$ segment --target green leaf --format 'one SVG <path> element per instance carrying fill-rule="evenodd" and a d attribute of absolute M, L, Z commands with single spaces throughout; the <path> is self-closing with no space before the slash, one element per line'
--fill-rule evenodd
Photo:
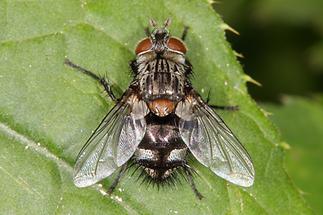
<path fill-rule="evenodd" d="M 323 159 L 322 155 L 323 147 L 323 103 L 322 96 L 320 96 L 321 101 L 318 99 L 307 99 L 295 97 L 284 97 L 284 106 L 270 105 L 265 105 L 266 109 L 273 113 L 272 117 L 273 121 L 277 124 L 281 131 L 284 139 L 289 143 L 291 148 L 288 152 L 285 161 L 287 170 L 294 180 L 296 184 L 303 192 L 304 197 L 310 204 L 317 214 L 323 214 L 323 209 L 321 196 L 323 192 L 323 176 L 322 167 Z"/>
<path fill-rule="evenodd" d="M 141 214 L 310 214 L 311 212 L 283 169 L 282 162 L 284 154 L 279 134 L 248 94 L 246 88 L 246 78 L 229 45 L 225 40 L 224 23 L 206 1 L 193 0 L 189 1 L 80 1 L 72 0 L 44 1 L 2 1 L 0 7 L 5 16 L 1 16 L 0 49 L 0 132 L 1 136 L 0 157 L 1 187 L 0 214 L 20 214 L 27 211 L 31 214 L 76 214 L 80 213 L 92 214 Z M 88 137 L 112 105 L 99 84 L 90 78 L 63 65 L 64 57 L 98 74 L 106 75 L 116 88 L 126 89 L 131 79 L 128 62 L 135 57 L 133 50 L 137 42 L 144 37 L 144 29 L 152 16 L 160 23 L 170 16 L 173 22 L 170 28 L 172 34 L 179 36 L 185 25 L 190 27 L 186 43 L 189 49 L 188 56 L 194 67 L 193 85 L 204 98 L 211 92 L 210 104 L 227 105 L 240 105 L 240 112 L 219 112 L 250 153 L 255 165 L 256 177 L 254 186 L 250 188 L 242 188 L 231 184 L 216 176 L 212 172 L 195 161 L 194 165 L 199 175 L 196 179 L 197 187 L 205 197 L 202 201 L 197 200 L 188 184 L 184 183 L 175 187 L 160 190 L 140 184 L 132 174 L 127 174 L 112 197 L 105 196 L 105 188 L 100 185 L 82 189 L 74 188 L 71 173 L 75 157 Z"/>

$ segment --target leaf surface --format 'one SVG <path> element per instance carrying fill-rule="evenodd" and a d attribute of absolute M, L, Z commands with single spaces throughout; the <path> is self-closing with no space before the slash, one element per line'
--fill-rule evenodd
<path fill-rule="evenodd" d="M 305 198 L 317 214 L 323 214 L 323 207 L 321 203 L 321 195 L 323 191 L 323 172 L 321 172 L 323 160 L 322 154 L 323 148 L 323 103 L 322 96 L 318 96 L 314 99 L 308 99 L 297 97 L 289 96 L 284 98 L 283 106 L 271 105 L 269 104 L 265 105 L 266 109 L 273 113 L 271 117 L 281 131 L 283 137 L 288 143 L 290 147 L 286 154 L 285 164 L 288 172 L 294 180 L 296 184 L 301 190 Z"/>

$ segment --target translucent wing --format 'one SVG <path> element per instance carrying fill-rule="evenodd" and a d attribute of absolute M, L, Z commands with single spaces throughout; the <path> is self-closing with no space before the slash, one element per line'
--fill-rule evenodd
<path fill-rule="evenodd" d="M 138 145 L 144 136 L 146 128 L 146 123 L 144 117 L 148 112 L 146 104 L 142 101 L 135 100 L 132 96 L 127 102 L 117 104 L 106 116 L 84 146 L 78 155 L 74 170 L 74 184 L 79 187 L 84 187 L 89 186 L 109 176 L 119 167 L 129 160 L 134 153 Z"/>
<path fill-rule="evenodd" d="M 179 128 L 181 136 L 183 140 L 197 160 L 204 165 L 210 168 L 214 173 L 230 182 L 241 186 L 248 187 L 252 185 L 254 181 L 254 168 L 250 157 L 245 149 L 219 116 L 198 97 L 196 96 L 181 102 L 177 105 L 176 113 L 181 119 L 179 123 Z"/>

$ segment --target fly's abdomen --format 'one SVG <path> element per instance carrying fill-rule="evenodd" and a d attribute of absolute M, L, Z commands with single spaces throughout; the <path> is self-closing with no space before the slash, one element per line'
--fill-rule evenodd
<path fill-rule="evenodd" d="M 178 119 L 175 115 L 170 115 L 164 118 L 160 118 L 151 114 L 146 117 L 147 123 L 147 129 L 144 137 L 142 141 L 139 145 L 135 153 L 134 158 L 135 162 L 143 167 L 143 169 L 151 179 L 159 181 L 165 180 L 172 175 L 175 170 L 179 167 L 183 167 L 186 163 L 187 147 L 184 143 L 180 137 L 178 128 L 176 125 Z"/>

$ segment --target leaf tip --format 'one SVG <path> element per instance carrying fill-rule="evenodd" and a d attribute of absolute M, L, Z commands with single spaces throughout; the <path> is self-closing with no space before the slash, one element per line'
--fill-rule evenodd
<path fill-rule="evenodd" d="M 272 116 L 270 115 L 274 115 L 272 113 L 267 111 L 262 108 L 260 108 L 261 112 L 267 117 Z"/>
<path fill-rule="evenodd" d="M 211 5 L 221 3 L 219 1 L 213 0 L 207 0 L 207 2 Z"/>
<path fill-rule="evenodd" d="M 239 53 L 233 50 L 234 55 L 240 58 L 244 58 L 243 54 L 241 53 Z"/>
<path fill-rule="evenodd" d="M 227 24 L 226 23 L 222 23 L 220 26 L 221 29 L 225 31 L 227 30 L 237 35 L 240 35 L 240 33 L 236 30 Z"/>
<path fill-rule="evenodd" d="M 281 142 L 280 145 L 283 149 L 288 150 L 292 149 L 291 148 L 291 146 L 286 142 Z"/>
<path fill-rule="evenodd" d="M 261 83 L 257 81 L 251 77 L 247 75 L 243 75 L 243 79 L 247 82 L 253 83 L 254 84 L 260 87 L 262 86 Z"/>

